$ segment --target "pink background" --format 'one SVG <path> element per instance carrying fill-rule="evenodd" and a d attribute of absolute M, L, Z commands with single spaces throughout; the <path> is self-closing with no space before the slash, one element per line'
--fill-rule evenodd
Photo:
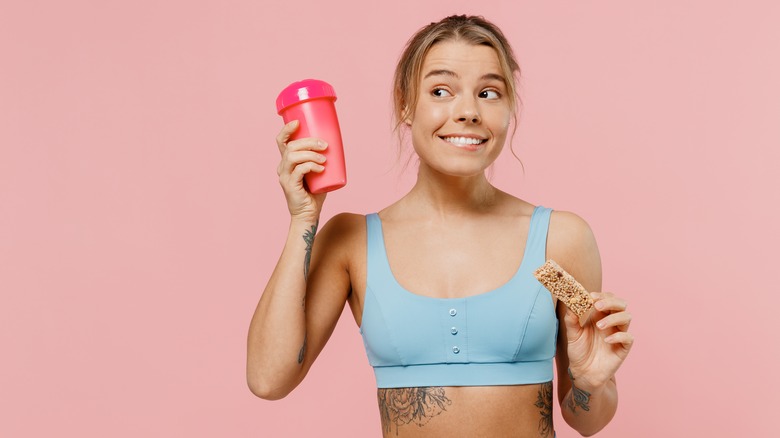
<path fill-rule="evenodd" d="M 245 343 L 249 321 L 284 241 L 289 219 L 275 171 L 279 155 L 273 140 L 282 123 L 273 108 L 277 92 L 292 81 L 315 76 L 335 85 L 346 151 L 350 184 L 327 198 L 323 220 L 341 211 L 372 213 L 403 195 L 414 179 L 413 168 L 400 174 L 390 122 L 390 83 L 393 65 L 407 38 L 421 26 L 455 12 L 480 13 L 502 26 L 521 60 L 524 109 L 514 146 L 526 168 L 525 175 L 507 149 L 496 164 L 495 184 L 531 202 L 580 214 L 591 224 L 599 241 L 604 264 L 604 287 L 629 299 L 636 345 L 618 376 L 621 402 L 617 416 L 600 437 L 743 436 L 772 434 L 779 387 L 777 330 L 778 286 L 763 280 L 777 275 L 780 182 L 774 174 L 780 159 L 780 7 L 777 2 L 682 1 L 606 2 L 468 1 L 323 2 L 191 1 L 27 1 L 0 4 L 0 437 L 318 436 L 337 429 L 344 436 L 379 437 L 373 376 L 353 320 L 347 313 L 304 383 L 286 399 L 272 403 L 255 398 L 245 384 Z M 557 415 L 558 437 L 577 436 Z"/>

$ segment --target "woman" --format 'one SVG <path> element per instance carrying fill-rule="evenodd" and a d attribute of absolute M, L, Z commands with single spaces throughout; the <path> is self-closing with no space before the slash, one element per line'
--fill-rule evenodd
<path fill-rule="evenodd" d="M 608 292 L 593 293 L 597 308 L 585 326 L 534 279 L 531 273 L 548 258 L 554 259 L 591 291 L 601 291 L 601 267 L 597 246 L 589 226 L 575 214 L 538 207 L 501 191 L 490 184 L 484 174 L 504 146 L 516 109 L 515 76 L 520 70 L 509 45 L 499 29 L 480 17 L 452 16 L 423 28 L 409 41 L 396 69 L 394 99 L 398 128 L 408 130 L 419 161 L 417 182 L 406 196 L 374 215 L 337 214 L 317 234 L 319 217 L 325 196 L 308 194 L 301 180 L 306 173 L 323 171 L 325 142 L 311 137 L 288 142 L 299 123 L 288 123 L 276 139 L 282 156 L 278 171 L 292 219 L 285 247 L 254 314 L 249 331 L 247 377 L 251 391 L 264 399 L 282 399 L 300 383 L 332 332 L 347 301 L 365 341 L 369 361 L 374 368 L 384 437 L 551 437 L 555 434 L 552 422 L 553 356 L 557 366 L 557 392 L 564 420 L 583 435 L 594 435 L 610 421 L 618 407 L 615 374 L 633 344 L 625 301 Z"/>

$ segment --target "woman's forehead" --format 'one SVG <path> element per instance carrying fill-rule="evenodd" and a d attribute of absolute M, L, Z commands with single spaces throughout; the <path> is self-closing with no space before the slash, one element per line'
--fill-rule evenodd
<path fill-rule="evenodd" d="M 459 76 L 466 73 L 478 71 L 481 76 L 486 73 L 491 73 L 502 76 L 501 66 L 495 49 L 489 46 L 458 41 L 445 41 L 432 46 L 424 59 L 422 67 L 422 79 L 432 74 L 442 74 L 450 76 Z"/>

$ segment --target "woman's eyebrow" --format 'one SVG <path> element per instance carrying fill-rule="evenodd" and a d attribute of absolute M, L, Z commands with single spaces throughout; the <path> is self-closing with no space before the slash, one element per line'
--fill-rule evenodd
<path fill-rule="evenodd" d="M 425 75 L 423 79 L 427 79 L 428 77 L 435 76 L 450 76 L 455 78 L 459 78 L 458 74 L 452 71 L 444 69 L 440 69 L 436 70 L 433 70 L 429 72 Z"/>
<path fill-rule="evenodd" d="M 433 76 L 446 76 L 453 77 L 459 79 L 460 77 L 457 73 L 449 70 L 443 69 L 437 69 L 429 72 L 425 75 L 423 79 Z M 480 78 L 483 80 L 496 80 L 506 84 L 505 78 L 502 75 L 495 73 L 487 73 Z"/>
<path fill-rule="evenodd" d="M 502 82 L 502 83 L 506 83 L 506 82 L 505 78 L 501 75 L 496 73 L 490 73 L 483 75 L 481 79 L 484 80 L 496 80 Z"/>

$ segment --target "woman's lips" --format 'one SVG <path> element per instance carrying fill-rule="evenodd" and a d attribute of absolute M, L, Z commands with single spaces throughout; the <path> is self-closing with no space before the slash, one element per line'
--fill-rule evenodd
<path fill-rule="evenodd" d="M 481 148 L 487 141 L 487 139 L 480 138 L 471 136 L 440 136 L 439 138 L 453 146 L 463 149 L 471 151 L 475 151 Z"/>

